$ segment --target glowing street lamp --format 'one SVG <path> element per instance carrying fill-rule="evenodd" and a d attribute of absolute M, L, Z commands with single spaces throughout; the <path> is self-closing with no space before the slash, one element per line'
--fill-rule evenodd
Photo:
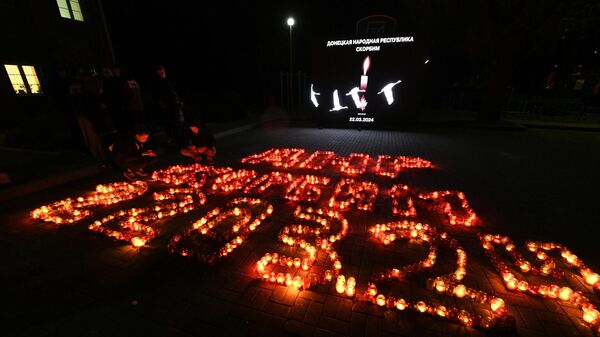
<path fill-rule="evenodd" d="M 295 24 L 295 20 L 292 16 L 287 19 L 287 24 L 289 27 L 289 44 L 290 42 L 289 55 L 290 59 L 289 66 L 289 74 L 288 79 L 289 83 L 288 88 L 288 100 L 290 112 L 293 108 L 292 93 L 292 80 L 293 66 L 292 57 L 293 53 L 292 52 L 292 28 Z"/>

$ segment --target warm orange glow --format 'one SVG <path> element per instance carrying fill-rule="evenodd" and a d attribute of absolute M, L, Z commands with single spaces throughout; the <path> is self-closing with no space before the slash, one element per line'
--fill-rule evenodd
<path fill-rule="evenodd" d="M 589 285 L 593 285 L 597 283 L 600 279 L 600 277 L 598 274 L 591 272 L 589 272 L 585 277 L 585 282 Z"/>
<path fill-rule="evenodd" d="M 500 260 L 499 255 L 494 250 L 494 245 L 502 245 L 506 248 L 515 246 L 507 236 L 485 234 L 478 234 L 480 240 L 488 256 L 492 260 L 497 271 L 502 275 L 507 288 L 535 295 L 542 298 L 559 299 L 578 307 L 583 311 L 584 319 L 592 329 L 598 330 L 595 324 L 599 324 L 593 316 L 597 309 L 583 293 L 574 291 L 568 287 L 562 287 L 556 284 L 545 284 L 531 285 L 523 280 L 517 280 L 515 276 L 508 272 L 508 266 Z M 594 291 L 600 290 L 598 275 L 585 266 L 583 262 L 563 246 L 552 242 L 526 242 L 526 248 L 533 253 L 541 265 L 537 270 L 541 276 L 551 276 L 557 278 L 563 278 L 564 270 L 556 267 L 556 263 L 549 253 L 554 250 L 559 251 L 561 256 L 573 269 L 577 270 L 587 284 L 594 285 Z M 535 271 L 537 267 L 532 267 L 530 263 L 524 260 L 520 253 L 514 248 L 506 249 L 515 264 L 520 268 L 522 272 Z M 505 311 L 500 303 L 495 297 L 490 303 L 492 310 L 500 312 Z M 516 281 L 516 289 L 513 288 Z"/>
<path fill-rule="evenodd" d="M 355 294 L 355 287 L 353 286 L 347 285 L 346 290 L 346 295 L 349 297 L 353 297 Z"/>
<path fill-rule="evenodd" d="M 175 235 L 170 241 L 168 247 L 173 252 L 185 256 L 194 257 L 205 263 L 211 264 L 228 255 L 242 244 L 248 237 L 272 212 L 273 206 L 260 199 L 241 197 L 232 200 L 226 205 L 226 209 L 222 210 L 218 207 L 206 213 L 206 215 L 193 223 L 189 229 L 182 234 Z M 236 220 L 231 225 L 230 230 L 221 234 L 224 240 L 223 245 L 217 252 L 209 253 L 201 253 L 197 247 L 197 242 L 192 238 L 195 235 L 211 237 L 216 237 L 216 228 L 230 219 Z M 269 254 L 268 258 L 258 261 L 256 265 L 257 270 L 262 276 L 268 263 L 278 259 L 278 255 L 273 254 L 273 257 Z M 284 283 L 283 275 L 279 275 L 273 279 L 280 284 Z"/>
<path fill-rule="evenodd" d="M 502 308 L 504 308 L 505 304 L 504 301 L 500 298 L 495 298 L 490 301 L 490 304 L 492 311 L 496 311 Z"/>
<path fill-rule="evenodd" d="M 593 308 L 585 308 L 584 306 L 583 311 L 583 319 L 586 323 L 591 324 L 595 324 L 598 319 L 600 315 L 599 311 Z"/>
<path fill-rule="evenodd" d="M 278 264 L 283 267 L 306 270 L 310 270 L 317 257 L 317 252 L 323 252 L 332 263 L 333 269 L 324 270 L 323 275 L 313 280 L 320 284 L 329 283 L 336 276 L 336 289 L 340 294 L 348 291 L 345 282 L 345 277 L 338 272 L 342 269 L 342 263 L 340 257 L 333 248 L 333 244 L 345 237 L 348 231 L 348 222 L 338 211 L 325 211 L 320 209 L 297 207 L 294 213 L 295 218 L 299 219 L 318 225 L 316 228 L 308 225 L 301 224 L 281 227 L 278 239 L 286 245 L 298 247 L 307 254 L 306 258 L 280 256 L 276 253 L 266 253 L 257 264 L 256 271 L 262 279 L 272 281 L 264 276 L 269 273 L 267 266 Z M 296 276 L 300 279 L 298 284 L 302 287 L 314 283 L 306 277 Z M 331 232 L 334 224 L 339 228 L 338 232 Z M 304 237 L 312 237 L 314 241 L 307 241 Z M 354 286 L 350 293 L 354 296 Z M 295 282 L 292 286 L 296 287 Z"/>
<path fill-rule="evenodd" d="M 396 308 L 401 311 L 405 310 L 407 306 L 407 302 L 403 299 L 398 299 L 396 302 Z"/>
<path fill-rule="evenodd" d="M 462 298 L 466 295 L 467 291 L 467 288 L 463 284 L 459 284 L 455 286 L 454 291 L 454 295 L 458 298 Z"/>
<path fill-rule="evenodd" d="M 451 225 L 473 226 L 477 224 L 477 216 L 470 206 L 463 192 L 445 190 L 447 191 L 437 191 L 426 194 L 422 193 L 418 195 L 419 198 L 426 201 L 431 201 L 434 209 L 441 210 L 441 213 L 445 214 L 448 220 Z M 463 214 L 459 216 L 451 204 L 447 199 L 454 196 L 460 203 L 460 209 Z"/>
<path fill-rule="evenodd" d="M 376 184 L 369 182 L 363 182 L 359 183 L 352 179 L 342 179 L 337 185 L 329 202 L 329 207 L 339 209 L 349 209 L 351 205 L 355 205 L 356 209 L 369 212 L 373 210 L 379 189 Z"/>
<path fill-rule="evenodd" d="M 339 275 L 337 279 L 336 286 L 336 291 L 341 294 L 345 292 L 346 290 L 346 281 L 344 276 L 343 275 Z"/>
<path fill-rule="evenodd" d="M 334 188 L 327 187 L 334 177 L 306 175 L 296 176 L 283 172 L 256 173 L 252 170 L 210 167 L 199 165 L 176 166 L 153 172 L 154 185 L 166 184 L 175 186 L 152 194 L 152 205 L 115 211 L 100 220 L 91 221 L 90 229 L 129 243 L 135 247 L 143 247 L 158 235 L 162 220 L 191 212 L 207 201 L 202 189 L 206 189 L 212 205 L 219 205 L 191 223 L 189 229 L 182 234 L 175 235 L 169 243 L 169 249 L 182 256 L 192 257 L 204 262 L 213 263 L 235 252 L 273 211 L 273 206 L 260 199 L 241 197 L 221 208 L 223 195 L 258 194 L 279 189 L 284 190 L 288 205 L 302 204 L 294 212 L 295 224 L 277 224 L 279 245 L 289 256 L 267 251 L 254 265 L 257 278 L 275 285 L 283 285 L 298 290 L 326 284 L 335 280 L 335 292 L 351 297 L 356 296 L 356 278 L 342 274 L 345 266 L 345 250 L 337 251 L 340 242 L 348 235 L 349 225 L 347 218 L 354 216 L 353 210 L 371 211 L 382 203 L 377 202 L 380 180 L 398 177 L 405 169 L 431 167 L 431 163 L 414 157 L 378 156 L 376 168 L 368 167 L 375 162 L 368 155 L 355 153 L 345 158 L 336 157 L 333 152 L 316 151 L 307 159 L 301 158 L 306 153 L 301 149 L 272 149 L 262 154 L 247 157 L 244 162 L 251 164 L 266 163 L 282 169 L 292 168 L 319 171 L 327 166 L 353 178 L 340 178 Z M 401 241 L 426 247 L 426 256 L 415 263 L 385 269 L 370 278 L 370 283 L 356 299 L 389 309 L 413 311 L 471 326 L 490 328 L 503 323 L 509 316 L 503 299 L 461 283 L 467 274 L 467 253 L 451 235 L 442 231 L 443 227 L 403 219 L 415 216 L 425 206 L 444 216 L 451 225 L 471 226 L 477 224 L 478 219 L 461 191 L 436 191 L 420 195 L 404 184 L 395 184 L 386 194 L 392 201 L 392 212 L 403 220 L 372 225 L 367 230 L 385 251 L 397 251 L 394 245 Z M 584 321 L 596 331 L 598 326 L 598 311 L 587 296 L 588 292 L 575 291 L 562 283 L 538 284 L 542 277 L 560 279 L 571 270 L 578 272 L 584 282 L 600 293 L 600 276 L 585 265 L 581 259 L 560 244 L 549 242 L 526 242 L 527 254 L 521 255 L 518 248 L 507 236 L 478 233 L 482 247 L 508 290 L 542 298 L 558 299 L 582 310 Z M 73 223 L 90 216 L 94 207 L 113 205 L 143 195 L 149 189 L 145 182 L 100 185 L 92 194 L 63 200 L 32 211 L 32 217 L 61 224 Z M 475 303 L 490 305 L 484 314 L 470 313 L 450 304 L 452 299 L 441 304 L 425 298 L 406 300 L 389 293 L 397 287 L 388 287 L 387 282 L 402 282 L 414 276 L 426 282 L 426 289 L 435 293 L 432 297 L 451 296 Z M 204 252 L 197 244 L 202 240 L 215 240 L 220 245 L 215 252 Z M 446 262 L 448 251 L 455 257 L 452 267 L 435 265 L 440 256 Z M 327 207 L 319 210 L 320 198 L 327 191 L 332 192 Z M 360 174 L 378 175 L 378 184 L 361 180 Z M 524 278 L 526 273 L 533 274 L 530 285 Z M 558 256 L 570 267 L 564 271 Z"/>
<path fill-rule="evenodd" d="M 380 306 L 385 306 L 386 302 L 385 296 L 381 294 L 378 294 L 376 298 L 376 304 Z"/>
<path fill-rule="evenodd" d="M 445 292 L 447 288 L 443 280 L 438 280 L 435 285 L 436 290 L 440 293 L 441 293 Z"/>
<path fill-rule="evenodd" d="M 329 184 L 331 178 L 310 175 L 306 175 L 295 179 L 287 188 L 285 194 L 285 198 L 292 201 L 312 202 L 316 202 L 320 197 L 322 193 L 321 186 L 325 186 Z"/>
<path fill-rule="evenodd" d="M 145 245 L 146 241 L 144 238 L 137 237 L 133 237 L 131 240 L 132 245 L 135 247 L 141 247 Z"/>
<path fill-rule="evenodd" d="M 103 185 L 98 185 L 95 192 L 90 193 L 89 195 L 77 197 L 76 199 L 69 198 L 44 206 L 37 208 L 29 213 L 32 218 L 54 223 L 58 224 L 71 223 L 75 223 L 92 215 L 91 209 L 103 206 L 108 206 L 131 200 L 142 195 L 147 191 L 148 187 L 147 183 L 139 181 L 133 182 L 120 182 Z"/>
<path fill-rule="evenodd" d="M 417 212 L 414 203 L 413 199 L 409 193 L 409 187 L 406 185 L 399 185 L 397 184 L 392 187 L 388 193 L 392 200 L 392 210 L 393 214 L 406 217 L 417 217 Z M 401 206 L 400 200 L 405 198 L 406 202 L 405 207 Z"/>
<path fill-rule="evenodd" d="M 570 300 L 571 299 L 571 295 L 573 295 L 573 290 L 571 290 L 571 288 L 566 287 L 562 287 L 558 296 L 561 300 L 566 301 Z"/>

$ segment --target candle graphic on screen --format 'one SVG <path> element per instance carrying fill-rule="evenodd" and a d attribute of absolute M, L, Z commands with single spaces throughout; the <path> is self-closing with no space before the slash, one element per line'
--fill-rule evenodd
<path fill-rule="evenodd" d="M 362 67 L 363 71 L 363 75 L 361 77 L 360 88 L 361 90 L 365 90 L 367 89 L 368 79 L 367 72 L 370 66 L 370 57 L 368 56 L 364 59 Z"/>
<path fill-rule="evenodd" d="M 360 85 L 360 89 L 363 93 L 363 94 L 360 99 L 361 104 L 359 108 L 364 111 L 366 107 L 366 99 L 364 93 L 367 89 L 368 79 L 367 73 L 369 68 L 370 68 L 370 57 L 368 56 L 364 59 L 362 67 L 363 73 L 361 77 Z"/>

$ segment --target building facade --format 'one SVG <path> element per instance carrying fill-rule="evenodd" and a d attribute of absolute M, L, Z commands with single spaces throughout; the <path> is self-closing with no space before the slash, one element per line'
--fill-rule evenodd
<path fill-rule="evenodd" d="M 0 0 L 0 27 L 3 45 L 0 49 L 0 146 L 19 147 L 50 148 L 49 143 L 60 144 L 71 120 L 60 104 L 61 97 L 65 97 L 65 86 L 58 74 L 60 69 L 68 69 L 71 75 L 81 70 L 98 69 L 103 66 L 114 63 L 114 56 L 100 0 Z"/>

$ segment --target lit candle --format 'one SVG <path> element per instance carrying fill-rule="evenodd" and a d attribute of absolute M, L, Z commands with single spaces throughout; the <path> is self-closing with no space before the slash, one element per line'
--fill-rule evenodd
<path fill-rule="evenodd" d="M 500 297 L 499 299 L 498 297 L 491 300 L 490 303 L 491 308 L 494 312 L 504 307 L 504 302 Z"/>
<path fill-rule="evenodd" d="M 454 289 L 454 295 L 459 298 L 463 298 L 466 295 L 467 291 L 467 287 L 462 284 L 458 284 Z"/>
<path fill-rule="evenodd" d="M 562 289 L 561 287 L 559 294 L 559 298 L 564 301 L 569 301 L 573 293 L 572 289 L 571 289 L 568 287 L 563 287 Z"/>

